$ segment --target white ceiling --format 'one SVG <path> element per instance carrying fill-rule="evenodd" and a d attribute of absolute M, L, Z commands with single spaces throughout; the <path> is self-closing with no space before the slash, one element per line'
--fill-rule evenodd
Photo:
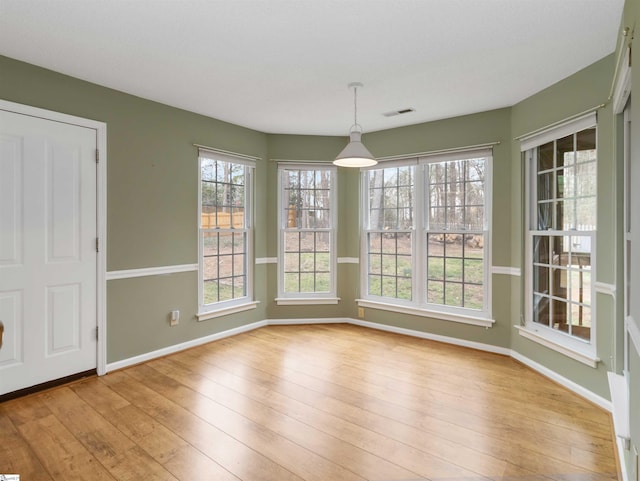
<path fill-rule="evenodd" d="M 105 86 L 268 133 L 347 135 L 353 120 L 353 96 L 346 84 L 356 80 L 365 84 L 358 94 L 359 122 L 367 132 L 510 106 L 614 52 L 624 0 L 0 0 L 0 54 L 44 67 Z M 412 107 L 416 112 L 389 118 L 382 113 Z"/>

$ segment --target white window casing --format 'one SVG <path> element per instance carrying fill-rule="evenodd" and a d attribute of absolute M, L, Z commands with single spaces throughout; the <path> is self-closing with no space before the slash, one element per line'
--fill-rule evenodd
<path fill-rule="evenodd" d="M 295 162 L 288 161 L 278 163 L 278 295 L 275 300 L 278 305 L 294 305 L 337 304 L 340 299 L 336 296 L 337 237 L 336 233 L 337 219 L 337 168 L 330 164 Z M 299 244 L 295 249 L 295 239 Z"/>
<path fill-rule="evenodd" d="M 395 306 L 403 312 L 451 321 L 490 327 L 494 323 L 491 319 L 491 243 L 492 149 L 487 147 L 437 153 L 384 161 L 373 167 L 361 169 L 362 234 L 361 239 L 361 297 L 358 301 L 358 305 L 383 309 Z M 467 243 L 475 240 L 466 224 L 456 229 L 450 229 L 448 225 L 443 225 L 437 232 L 429 224 L 429 187 L 428 170 L 430 165 L 440 164 L 478 159 L 483 166 L 482 205 L 478 205 L 484 212 L 482 224 L 473 230 L 482 245 L 480 257 L 466 258 L 464 254 Z M 463 264 L 480 262 L 482 266 L 481 286 L 482 294 L 482 304 L 471 308 L 430 301 L 427 283 L 433 281 L 433 275 L 429 276 L 428 260 L 433 259 L 430 254 L 427 235 L 443 235 L 442 245 L 446 245 L 450 236 L 456 236 L 455 242 L 460 242 L 463 254 L 447 255 L 445 247 L 443 254 L 437 256 L 445 267 L 449 261 Z M 407 193 L 408 186 L 400 180 L 400 176 L 411 178 L 412 205 L 408 206 L 396 204 L 386 210 L 386 205 L 381 204 L 371 207 L 371 195 L 380 202 L 379 198 L 386 195 L 386 178 L 393 179 L 389 187 L 391 193 L 402 190 Z M 452 286 L 466 292 L 466 279 L 451 281 L 443 272 L 440 281 L 444 290 Z M 372 177 L 372 171 L 384 169 L 391 174 L 381 180 Z M 452 181 L 452 185 L 478 184 L 467 179 L 460 182 Z M 370 251 L 372 243 L 380 242 L 380 249 Z M 385 290 L 384 282 L 393 288 L 390 296 Z M 395 243 L 394 260 L 388 248 Z M 390 266 L 396 270 L 393 274 L 383 272 Z M 463 204 L 464 217 L 469 209 Z M 391 218 L 396 223 L 390 225 L 387 218 Z M 464 163 L 464 169 L 468 169 L 471 164 Z M 370 282 L 380 276 L 380 281 Z M 370 189 L 378 189 L 372 195 Z M 388 169 L 397 169 L 394 174 Z"/>
<path fill-rule="evenodd" d="M 526 186 L 525 227 L 525 325 L 518 329 L 524 337 L 593 367 L 597 366 L 596 343 L 596 224 L 597 175 L 596 114 L 591 113 L 521 139 L 521 149 L 524 154 Z M 584 146 L 586 137 L 593 140 L 592 148 Z M 571 149 L 567 150 L 567 141 L 570 137 L 573 143 Z"/>
<path fill-rule="evenodd" d="M 552 141 L 583 130 L 595 126 L 597 121 L 595 111 L 588 114 L 553 127 L 546 128 L 529 135 L 520 138 L 521 143 L 520 148 L 521 152 L 525 152 L 534 148 Z"/>
<path fill-rule="evenodd" d="M 256 160 L 243 156 L 238 156 L 199 147 L 198 154 L 198 293 L 198 320 L 205 320 L 242 311 L 246 308 L 255 308 L 256 304 L 253 299 L 253 272 L 254 260 L 253 237 L 253 176 Z M 220 207 L 215 200 L 215 205 L 211 205 L 209 210 L 214 209 L 213 222 L 208 220 L 207 225 L 203 225 L 204 213 L 209 220 L 212 213 L 205 213 L 203 207 L 203 186 L 204 182 L 214 184 L 216 190 L 219 184 L 232 191 L 235 187 L 242 189 L 241 202 L 233 197 L 233 193 L 227 192 L 227 196 L 233 199 Z M 234 185 L 230 177 L 203 180 L 203 166 L 206 161 L 209 166 L 226 164 L 242 178 L 242 184 Z M 205 251 L 205 237 L 216 240 L 213 254 Z M 229 210 L 228 225 L 219 219 L 222 214 L 218 207 Z M 231 239 L 231 247 L 221 247 L 220 238 Z M 204 285 L 208 283 L 214 284 L 215 300 Z M 212 278 L 204 278 L 207 270 L 215 272 Z M 237 243 L 242 244 L 240 252 L 235 251 Z M 209 268 L 205 264 L 205 258 L 210 258 Z M 227 293 L 231 288 L 231 296 Z M 225 271 L 231 269 L 230 273 Z"/>

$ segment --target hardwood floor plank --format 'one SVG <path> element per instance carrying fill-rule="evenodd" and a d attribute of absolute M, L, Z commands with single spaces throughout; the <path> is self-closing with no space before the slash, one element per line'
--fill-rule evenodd
<path fill-rule="evenodd" d="M 384 370 L 390 368 L 392 372 L 401 372 L 410 369 L 419 378 L 429 381 L 435 377 L 440 382 L 421 384 L 434 393 L 434 398 L 448 405 L 474 395 L 480 387 L 483 392 L 490 392 L 492 388 L 491 382 L 503 378 L 504 372 L 513 373 L 511 369 L 519 364 L 509 358 L 489 353 L 481 353 L 469 361 L 462 356 L 456 358 L 455 368 L 451 368 L 450 355 L 447 363 L 434 360 L 434 346 L 438 342 L 413 339 L 411 341 L 421 341 L 422 350 L 412 349 L 411 345 L 394 347 L 393 353 L 397 359 L 399 350 L 411 349 L 410 356 L 404 362 L 394 358 L 381 361 L 372 356 L 366 361 L 372 364 L 365 370 L 375 369 L 376 374 L 382 374 Z M 537 421 L 559 424 L 566 422 L 568 415 L 574 417 L 567 426 L 574 427 L 577 419 L 579 423 L 588 423 L 591 429 L 602 429 L 603 434 L 609 432 L 609 417 L 600 410 L 594 411 L 590 417 L 584 419 L 584 410 L 593 408 L 585 400 L 574 400 L 565 404 L 560 416 L 557 409 L 557 402 L 547 390 L 547 396 L 538 395 L 535 404 L 529 403 L 527 411 L 523 414 L 518 402 L 524 399 L 530 399 L 530 394 L 536 390 L 530 386 L 537 384 L 539 374 L 526 369 L 521 376 L 511 380 L 511 389 L 498 389 L 492 400 L 501 410 L 509 412 L 518 412 Z M 317 342 L 289 346 L 288 351 L 295 351 L 299 359 L 306 364 L 315 363 L 329 355 L 337 355 L 333 345 L 342 342 L 346 352 L 352 352 L 355 342 L 349 342 L 341 337 L 332 344 L 328 342 Z M 283 349 L 283 339 L 288 339 L 287 331 L 294 327 L 306 326 L 272 326 L 268 330 L 254 331 L 247 334 L 257 339 L 271 343 L 272 348 Z M 384 387 L 388 390 L 395 391 L 397 387 L 410 388 L 408 384 L 395 382 L 392 378 L 386 377 Z M 339 355 L 340 360 L 346 365 L 341 369 L 341 373 L 354 361 L 352 356 Z M 483 363 L 491 363 L 492 369 L 486 369 L 477 362 L 481 354 Z M 543 383 L 543 387 L 554 386 L 553 383 Z M 436 373 L 432 367 L 435 363 L 439 369 Z M 336 338 L 326 335 L 326 341 Z M 318 339 L 322 341 L 324 334 L 320 334 Z M 360 375 L 355 375 L 355 379 L 361 379 Z M 495 372 L 502 367 L 503 372 Z M 555 395 L 562 390 L 556 389 Z M 345 376 L 350 380 L 354 376 Z"/>
<path fill-rule="evenodd" d="M 467 385 L 474 384 L 477 392 L 480 386 L 482 394 L 489 392 L 487 379 L 509 378 L 513 385 L 512 391 L 521 391 L 523 387 L 520 379 L 528 378 L 532 384 L 542 384 L 540 393 L 534 397 L 528 396 L 524 401 L 528 409 L 523 411 L 515 400 L 504 399 L 504 397 L 513 398 L 514 394 L 501 392 L 491 400 L 497 403 L 511 402 L 512 409 L 505 409 L 504 405 L 500 405 L 500 413 L 506 410 L 507 414 L 517 413 L 520 417 L 531 418 L 534 422 L 559 425 L 582 432 L 585 428 L 591 433 L 598 430 L 606 440 L 610 432 L 610 416 L 601 409 L 580 398 L 576 399 L 574 394 L 552 382 L 541 382 L 547 380 L 537 373 L 508 358 L 490 353 L 480 353 L 475 356 L 483 355 L 490 361 L 500 360 L 505 367 L 516 368 L 517 375 L 512 371 L 503 373 L 498 376 L 492 372 L 496 364 L 491 364 L 492 369 L 485 369 L 483 365 L 474 361 L 471 366 L 455 357 L 455 368 L 465 374 L 458 386 L 446 391 L 442 387 L 450 384 L 452 375 L 431 378 L 439 382 L 426 382 L 421 385 L 439 394 L 436 399 L 447 407 L 461 398 L 473 398 L 474 391 L 469 392 Z M 415 358 L 410 362 L 406 361 L 401 364 L 392 366 L 395 373 L 411 372 L 415 379 L 421 379 L 428 376 L 422 369 L 431 365 L 430 351 L 423 349 L 420 353 L 423 358 Z M 572 402 L 570 397 L 566 397 L 561 410 L 545 411 L 538 410 L 537 415 L 533 416 L 528 412 L 534 410 L 541 399 L 548 399 L 543 388 L 549 385 L 553 386 L 556 393 L 562 391 L 565 396 L 573 394 L 574 398 Z M 387 362 L 380 363 L 376 356 L 368 356 L 369 370 L 378 373 L 379 369 L 385 369 Z M 306 344 L 304 351 L 308 358 L 316 359 L 325 357 L 325 353 L 312 353 L 312 348 Z M 410 342 L 422 342 L 429 347 L 440 344 L 436 342 L 410 338 Z M 293 326 L 271 326 L 276 332 Z M 279 343 L 271 344 L 271 349 L 284 349 Z M 474 415 L 481 416 L 483 407 L 479 406 Z M 247 334 L 255 337 L 262 336 L 262 333 L 251 332 Z M 342 356 L 345 364 L 351 362 L 350 357 Z M 377 375 L 368 377 L 367 381 L 379 379 Z M 466 405 L 467 409 L 475 409 L 476 405 Z M 578 405 L 580 409 L 574 410 L 573 405 Z M 290 346 L 289 351 L 293 350 L 296 346 Z M 532 398 L 536 400 L 535 404 L 531 402 Z M 448 364 L 452 364 L 450 356 Z M 351 353 L 350 349 L 343 350 Z M 355 379 L 361 379 L 360 375 Z"/>
<path fill-rule="evenodd" d="M 469 380 L 453 386 L 447 375 L 443 380 L 434 375 L 424 377 L 418 368 L 414 369 L 420 374 L 411 378 L 404 377 L 400 374 L 393 375 L 392 372 L 398 373 L 407 372 L 409 368 L 391 370 L 390 368 L 376 364 L 372 367 L 357 360 L 353 360 L 341 366 L 339 375 L 329 370 L 322 373 L 320 377 L 334 379 L 365 379 L 368 370 L 374 369 L 377 375 L 367 377 L 367 382 L 373 384 L 380 389 L 411 395 L 419 390 L 421 399 L 428 401 L 431 407 L 438 407 L 432 398 L 444 397 L 441 386 L 446 386 L 447 394 L 454 397 L 454 401 L 447 402 L 445 407 L 450 410 L 456 405 L 460 411 L 469 411 L 466 399 L 478 399 L 478 394 L 488 398 L 487 392 L 491 393 L 490 406 L 481 406 L 476 402 L 473 407 L 473 412 L 480 410 L 484 413 L 498 411 L 518 414 L 527 410 L 530 396 L 509 400 L 509 410 L 499 403 L 492 400 L 497 396 L 502 399 L 511 395 L 506 389 L 487 391 L 481 386 L 477 388 L 478 381 L 474 381 L 475 376 L 481 377 L 484 366 L 469 371 Z M 572 462 L 576 465 L 589 468 L 585 463 L 591 464 L 593 459 L 600 457 L 603 463 L 614 458 L 610 443 L 601 443 L 595 444 L 590 440 L 581 445 L 561 443 L 551 440 L 541 446 L 546 449 L 543 454 L 564 459 L 572 458 Z M 541 424 L 557 427 L 554 423 L 555 416 L 562 416 L 565 421 L 563 425 L 572 423 L 574 430 L 579 433 L 584 432 L 584 428 L 577 429 L 575 419 L 584 416 L 586 408 L 590 416 L 601 412 L 594 412 L 593 406 L 585 401 L 580 410 L 564 409 L 562 414 L 552 413 L 544 423 L 534 422 L 539 431 Z M 512 390 L 520 393 L 521 384 L 516 380 Z M 432 394 L 430 386 L 440 386 Z M 598 426 L 597 431 L 605 432 Z M 510 359 L 503 358 L 506 364 Z M 473 388 L 466 388 L 470 383 Z M 610 433 L 610 428 L 606 433 Z M 305 360 L 309 357 L 308 353 Z"/>
<path fill-rule="evenodd" d="M 1 405 L 2 406 L 6 414 L 10 416 L 13 423 L 17 426 L 28 422 L 32 422 L 46 417 L 51 415 L 51 412 L 43 402 L 41 396 L 37 395 L 31 395 L 24 398 L 9 401 Z"/>
<path fill-rule="evenodd" d="M 430 365 L 437 365 L 435 373 L 441 381 L 444 380 L 446 385 L 450 379 L 455 379 L 461 387 L 469 386 L 471 381 L 477 385 L 479 380 L 483 389 L 501 395 L 505 395 L 510 399 L 517 399 L 529 403 L 534 395 L 537 406 L 544 406 L 556 412 L 557 403 L 564 403 L 563 413 L 568 413 L 575 409 L 578 416 L 586 409 L 590 412 L 585 421 L 600 424 L 608 434 L 610 419 L 609 414 L 585 399 L 578 397 L 571 391 L 536 372 L 512 358 L 496 354 L 414 338 L 410 338 L 393 349 L 394 357 L 406 350 L 409 355 L 409 363 L 413 364 L 411 356 L 417 355 L 428 360 Z M 350 328 L 363 329 L 357 326 L 347 326 L 345 341 L 348 337 Z M 374 332 L 373 335 L 383 338 L 388 333 Z M 395 368 L 395 362 L 403 360 L 392 357 L 391 362 Z M 419 377 L 424 379 L 425 373 L 418 369 Z M 473 371 L 475 377 L 469 378 L 468 371 Z M 456 358 L 456 363 L 451 362 L 452 355 Z M 458 361 L 459 357 L 462 361 L 462 369 Z M 393 334 L 402 338 L 407 336 Z M 352 339 L 360 339 L 355 337 L 357 330 Z M 406 367 L 400 364 L 399 369 Z"/>
<path fill-rule="evenodd" d="M 41 396 L 26 399 L 24 408 L 20 402 L 12 402 L 11 408 L 8 412 L 8 416 L 14 423 L 18 431 L 25 440 L 30 445 L 43 466 L 53 479 L 62 479 L 94 481 L 111 481 L 115 479 L 108 471 L 65 427 L 52 413 L 44 415 L 48 409 L 44 403 Z M 28 419 L 29 413 L 34 415 L 33 421 Z M 17 474 L 21 473 L 20 469 Z"/>
<path fill-rule="evenodd" d="M 42 465 L 36 455 L 28 444 L 18 432 L 9 418 L 4 411 L 2 406 L 0 406 L 0 473 L 9 474 L 20 474 L 25 479 L 37 481 L 52 481 L 51 477 Z"/>
<path fill-rule="evenodd" d="M 304 479 L 312 481 L 324 481 L 328 478 L 337 481 L 361 481 L 365 479 L 341 467 L 291 441 L 265 426 L 259 424 L 216 402 L 146 365 L 142 365 L 127 371 L 132 377 L 211 424 L 215 424 L 221 430 L 251 448 L 260 451 L 271 460 Z"/>
<path fill-rule="evenodd" d="M 104 382 L 124 398 L 177 434 L 199 450 L 239 478 L 244 480 L 267 481 L 279 480 L 284 481 L 298 481 L 302 479 L 269 459 L 265 456 L 243 444 L 219 429 L 141 383 L 126 372 L 122 371 L 111 374 L 103 378 Z"/>
<path fill-rule="evenodd" d="M 0 404 L 0 469 L 10 469 L 29 479 L 48 481 L 55 479 L 205 481 L 398 481 L 402 480 L 459 481 L 618 481 L 610 414 L 507 357 L 351 325 L 332 325 L 270 326 L 228 338 L 100 377 L 90 378 L 59 388 Z"/>
<path fill-rule="evenodd" d="M 259 387 L 247 381 L 243 390 L 256 391 L 257 399 L 251 398 L 212 380 L 200 374 L 201 368 L 190 369 L 182 363 L 166 358 L 151 362 L 150 366 L 169 377 L 191 388 L 257 423 L 318 454 L 326 459 L 330 459 L 334 462 L 366 479 L 404 479 L 417 478 L 417 474 L 402 468 L 336 437 L 327 434 L 313 427 L 308 419 L 303 422 L 289 416 L 287 410 L 274 410 Z"/>
<path fill-rule="evenodd" d="M 318 379 L 314 379 L 295 370 L 293 370 L 278 374 L 278 379 L 285 378 L 292 380 L 296 384 L 293 388 L 294 392 L 304 386 L 309 388 L 317 394 L 318 392 L 323 393 L 326 388 L 324 386 L 325 381 Z M 534 451 L 528 457 L 529 461 L 528 468 L 536 471 L 547 469 L 554 464 L 554 472 L 561 473 L 568 468 L 585 473 L 590 469 L 585 470 L 567 463 L 561 456 L 559 459 L 545 459 L 545 466 L 540 467 L 539 460 L 542 456 Z M 244 339 L 238 348 L 233 349 L 236 361 L 245 362 L 249 362 L 247 358 L 251 359 L 255 357 L 259 351 L 259 347 L 253 344 L 249 345 Z M 596 460 L 589 458 L 587 461 L 591 469 L 595 465 L 595 472 L 607 473 L 611 473 L 615 472 L 615 464 L 612 458 L 603 458 L 607 465 L 599 465 Z M 337 394 L 348 405 L 359 405 L 362 398 L 361 393 L 354 393 L 345 388 Z M 384 417 L 394 417 L 401 406 L 392 403 L 391 407 L 382 405 L 384 408 L 381 413 Z M 260 372 L 268 363 L 268 359 L 262 359 L 253 365 L 257 369 L 244 369 L 243 372 L 253 373 Z M 452 409 L 448 409 L 449 415 L 454 416 L 458 415 L 458 411 Z M 515 453 L 521 459 L 523 454 L 521 449 L 515 449 Z M 503 452 L 504 459 L 510 459 L 510 452 Z M 278 350 L 273 346 L 269 346 L 268 352 L 271 353 Z M 380 407 L 380 405 L 386 401 L 378 401 L 373 403 L 376 407 Z M 416 417 L 415 412 L 410 412 L 409 417 L 415 419 Z M 365 397 L 371 405 L 371 397 Z M 422 411 L 422 407 L 419 406 L 414 408 Z M 373 411 L 380 414 L 380 408 Z M 231 369 L 237 369 L 237 363 Z M 250 354 L 244 354 L 245 349 Z M 529 446 L 535 448 L 535 443 Z M 328 362 L 326 359 L 321 362 Z"/>
<path fill-rule="evenodd" d="M 376 365 L 376 369 L 387 367 L 392 368 L 405 368 L 408 362 L 413 368 L 409 372 L 419 374 L 418 378 L 422 379 L 430 374 L 446 374 L 445 378 L 440 377 L 437 388 L 443 380 L 445 384 L 451 381 L 457 385 L 467 385 L 475 380 L 469 378 L 467 368 L 482 379 L 483 388 L 487 390 L 498 388 L 502 392 L 513 385 L 514 379 L 510 377 L 516 371 L 525 378 L 514 392 L 509 393 L 510 398 L 533 394 L 545 394 L 554 400 L 570 402 L 574 405 L 592 406 L 587 400 L 575 399 L 575 395 L 560 385 L 550 382 L 534 384 L 526 381 L 539 378 L 540 374 L 535 372 L 509 357 L 421 339 L 411 338 L 397 334 L 374 332 L 364 337 L 360 335 L 364 328 L 348 325 L 342 330 L 340 338 L 336 339 L 329 326 L 318 325 L 317 330 L 310 333 L 313 348 L 327 347 L 327 340 L 334 340 L 333 344 L 341 344 L 347 348 L 354 343 L 372 343 L 378 345 L 391 336 L 397 336 L 402 342 L 392 343 L 393 348 L 385 351 L 389 353 L 386 359 Z M 273 326 L 277 333 L 291 334 L 287 330 L 298 326 Z M 415 364 L 415 360 L 422 358 L 428 362 L 423 369 Z M 605 425 L 609 422 L 604 411 L 597 421 Z M 491 369 L 478 370 L 476 365 L 480 362 Z M 374 342 L 375 336 L 379 336 L 382 340 Z M 452 355 L 456 357 L 456 363 L 451 362 Z M 359 362 L 358 358 L 349 358 L 353 362 Z"/>
<path fill-rule="evenodd" d="M 351 443 L 376 455 L 384 457 L 390 461 L 401 466 L 410 471 L 418 472 L 422 476 L 431 478 L 450 477 L 475 477 L 476 473 L 462 468 L 455 463 L 449 463 L 428 453 L 423 452 L 409 446 L 378 435 L 363 428 L 358 431 L 358 426 L 350 426 L 342 435 L 348 435 Z M 340 434 L 329 433 L 339 438 Z M 354 428 L 357 432 L 353 433 Z M 504 471 L 500 470 L 500 474 Z"/>
<path fill-rule="evenodd" d="M 271 412 L 276 412 L 262 421 L 268 423 L 276 416 L 292 418 L 298 430 L 300 425 L 313 428 L 315 432 L 348 444 L 354 443 L 359 444 L 360 440 L 376 436 L 375 432 L 362 434 L 370 430 L 370 426 L 365 427 L 349 422 L 291 398 L 280 395 L 274 391 L 247 383 L 244 395 L 227 388 L 225 393 L 221 395 L 221 390 L 225 389 L 222 378 L 229 378 L 223 374 L 217 376 L 209 369 L 208 374 L 214 381 L 209 380 L 209 388 L 218 401 L 224 396 L 229 406 L 247 404 L 248 396 L 255 395 L 254 403 L 258 404 L 257 400 Z M 408 447 L 422 451 L 419 455 L 424 461 L 432 464 L 434 459 L 440 460 L 445 459 L 453 465 L 466 463 L 456 460 L 471 456 L 474 460 L 466 462 L 470 471 L 475 467 L 482 476 L 493 477 L 506 474 L 533 477 L 533 473 L 497 459 L 484 456 L 476 452 L 465 452 L 464 447 L 455 446 L 453 451 L 444 455 L 441 448 L 432 448 L 441 441 L 413 429 L 413 440 L 405 431 L 404 436 L 395 439 Z M 161 363 L 156 361 L 152 365 L 158 369 L 158 364 L 163 364 L 169 375 L 175 375 L 176 369 L 175 365 L 182 362 L 175 360 L 166 360 Z M 194 371 L 184 370 L 183 379 L 189 379 Z M 201 380 L 197 380 L 201 390 L 207 384 Z M 393 475 L 384 475 L 385 478 L 393 479 Z M 402 425 L 407 431 L 411 429 L 408 425 Z M 433 451 L 438 451 L 439 456 L 434 457 Z M 203 372 L 202 367 L 197 367 L 196 371 Z M 399 479 L 408 479 L 405 473 Z M 256 411 L 253 407 L 247 416 Z M 403 459 L 393 459 L 399 464 Z M 386 452 L 381 450 L 377 457 Z M 167 369 L 169 363 L 175 366 Z M 233 383 L 237 390 L 239 383 Z M 372 445 L 377 442 L 374 437 Z M 359 464 L 354 464 L 353 470 Z"/>
<path fill-rule="evenodd" d="M 89 404 L 153 458 L 160 463 L 177 478 L 183 480 L 202 481 L 214 479 L 218 481 L 239 481 L 239 479 L 163 425 L 150 416 L 138 409 L 98 380 L 94 382 L 86 382 L 73 387 L 74 392 Z"/>
<path fill-rule="evenodd" d="M 62 388 L 43 394 L 43 399 L 51 411 L 64 425 L 102 465 L 106 467 L 115 478 L 123 481 L 143 479 L 153 481 L 178 481 L 169 472 L 114 426 L 69 388 Z"/>
<path fill-rule="evenodd" d="M 448 461 L 455 464 L 466 463 L 488 476 L 495 476 L 495 472 L 516 471 L 520 475 L 533 476 L 535 471 L 547 473 L 554 461 L 547 461 L 543 467 L 539 466 L 540 455 L 536 453 L 525 454 L 523 462 L 527 468 L 531 467 L 533 471 L 518 468 L 499 460 L 493 460 L 493 466 L 479 464 L 488 457 L 479 452 L 471 453 L 471 456 L 463 457 L 465 445 L 453 445 L 446 443 L 443 439 L 428 432 L 421 432 L 414 429 L 408 424 L 396 423 L 397 436 L 389 435 L 394 433 L 393 427 L 394 421 L 391 417 L 379 416 L 365 410 L 352 403 L 347 403 L 322 394 L 319 390 L 307 389 L 300 385 L 283 383 L 281 379 L 272 386 L 268 385 L 268 374 L 261 377 L 258 384 L 248 389 L 245 394 L 259 396 L 272 407 L 306 422 L 321 416 L 308 414 L 309 408 L 321 410 L 329 416 L 326 421 L 315 426 L 319 429 L 327 429 L 331 435 L 335 425 L 339 425 L 342 421 L 359 423 L 362 428 L 375 431 L 382 435 L 406 442 L 408 438 L 407 431 L 412 431 L 415 445 L 427 450 L 431 449 L 443 456 L 443 449 L 450 449 Z M 482 448 L 486 450 L 489 457 L 497 452 L 492 447 L 497 440 L 489 440 Z M 227 383 L 228 377 L 218 371 L 214 375 L 219 382 Z M 562 472 L 567 467 L 565 463 L 559 463 L 554 472 Z M 242 383 L 232 381 L 228 384 L 238 390 Z M 186 354 L 182 354 L 171 362 L 182 362 Z M 407 411 L 414 420 L 419 419 L 416 412 Z M 509 453 L 501 453 L 504 460 L 510 460 Z M 212 371 L 197 367 L 202 373 L 209 373 Z M 257 370 L 245 371 L 255 376 Z M 269 386 L 277 392 L 269 392 Z M 277 393 L 283 393 L 282 397 Z M 394 406 L 394 412 L 398 411 Z"/>

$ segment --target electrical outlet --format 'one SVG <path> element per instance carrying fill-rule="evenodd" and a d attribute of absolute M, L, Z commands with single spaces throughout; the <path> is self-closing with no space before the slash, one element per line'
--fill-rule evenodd
<path fill-rule="evenodd" d="M 180 311 L 178 310 L 172 310 L 170 314 L 170 326 L 175 326 L 179 324 Z"/>
<path fill-rule="evenodd" d="M 358 318 L 363 319 L 364 317 L 364 308 L 362 307 L 358 307 Z"/>

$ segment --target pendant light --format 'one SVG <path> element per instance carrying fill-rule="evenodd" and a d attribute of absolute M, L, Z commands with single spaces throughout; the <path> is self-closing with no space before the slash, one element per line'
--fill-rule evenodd
<path fill-rule="evenodd" d="M 357 89 L 363 87 L 363 84 L 359 82 L 353 82 L 347 86 L 354 89 L 354 123 L 351 128 L 350 133 L 350 140 L 346 147 L 341 151 L 333 162 L 334 165 L 345 167 L 369 167 L 377 164 L 376 160 L 366 147 L 361 143 L 362 127 L 358 124 L 357 117 Z"/>

